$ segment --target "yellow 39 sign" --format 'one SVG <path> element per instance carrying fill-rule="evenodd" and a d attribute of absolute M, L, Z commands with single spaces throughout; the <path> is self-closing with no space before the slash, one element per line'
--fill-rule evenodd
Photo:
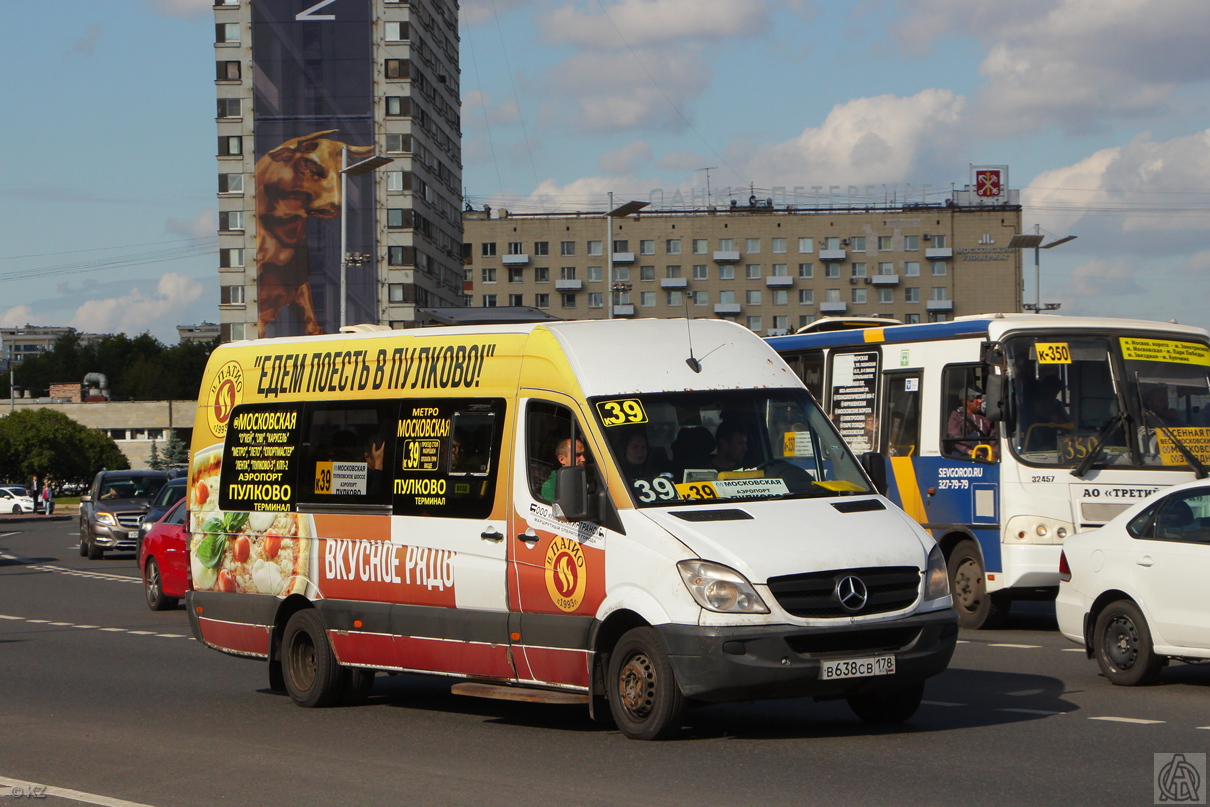
<path fill-rule="evenodd" d="M 602 423 L 606 427 L 610 427 L 628 424 L 647 423 L 648 419 L 641 402 L 637 399 L 617 399 L 619 400 L 600 401 L 596 404 Z"/>

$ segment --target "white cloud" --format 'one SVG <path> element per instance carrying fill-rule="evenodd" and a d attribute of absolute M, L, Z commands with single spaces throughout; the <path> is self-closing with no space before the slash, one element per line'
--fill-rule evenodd
<path fill-rule="evenodd" d="M 198 238 L 214 236 L 218 228 L 218 218 L 217 211 L 209 209 L 198 214 L 193 220 L 183 221 L 173 218 L 168 219 L 165 223 L 165 231 L 171 234 L 184 235 L 191 238 Z"/>
<path fill-rule="evenodd" d="M 525 7 L 530 0 L 463 0 L 459 7 L 459 19 L 460 25 L 476 25 L 498 17 L 502 13 Z"/>
<path fill-rule="evenodd" d="M 19 305 L 8 309 L 0 313 L 0 327 L 17 327 L 30 324 L 33 313 L 33 309 L 27 305 Z"/>
<path fill-rule="evenodd" d="M 637 140 L 626 145 L 603 154 L 600 159 L 601 168 L 606 173 L 612 175 L 624 175 L 633 174 L 642 165 L 650 160 L 652 155 L 652 149 L 647 141 Z"/>
<path fill-rule="evenodd" d="M 191 277 L 174 273 L 167 273 L 158 280 L 154 292 L 149 293 L 137 287 L 121 296 L 87 301 L 78 307 L 69 324 L 81 331 L 97 333 L 126 332 L 131 333 L 160 330 L 177 325 L 188 307 L 199 300 L 205 291 L 203 284 Z"/>
<path fill-rule="evenodd" d="M 211 13 L 215 0 L 144 0 L 157 12 L 166 16 L 179 17 L 196 17 Z"/>
<path fill-rule="evenodd" d="M 820 126 L 808 128 L 790 140 L 770 145 L 732 144 L 727 153 L 727 164 L 750 181 L 772 184 L 783 177 L 794 177 L 799 184 L 851 183 L 855 184 L 911 181 L 915 176 L 932 177 L 952 173 L 952 146 L 966 101 L 948 90 L 928 89 L 908 98 L 889 95 L 855 99 L 834 107 Z"/>
<path fill-rule="evenodd" d="M 649 46 L 692 41 L 733 41 L 738 37 L 759 35 L 768 29 L 770 22 L 767 4 L 761 0 L 621 0 L 608 5 L 591 3 L 582 8 L 571 4 L 565 5 L 543 19 L 541 24 L 547 36 L 556 43 L 588 48 Z"/>
<path fill-rule="evenodd" d="M 1146 290 L 1137 280 L 1137 265 L 1134 261 L 1122 259 L 1113 261 L 1093 260 L 1079 265 L 1072 271 L 1067 286 L 1061 290 L 1063 299 L 1071 301 L 1083 301 L 1126 296 L 1136 297 L 1144 294 Z"/>

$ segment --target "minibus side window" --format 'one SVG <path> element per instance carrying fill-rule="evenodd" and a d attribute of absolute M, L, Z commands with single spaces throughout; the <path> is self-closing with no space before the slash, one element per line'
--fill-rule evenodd
<path fill-rule="evenodd" d="M 596 464 L 583 438 L 583 431 L 569 408 L 545 402 L 531 402 L 527 410 L 526 447 L 530 491 L 536 499 L 548 503 L 553 502 L 555 491 L 555 473 L 558 468 L 568 466 L 574 463 L 590 466 Z"/>
<path fill-rule="evenodd" d="M 386 505 L 390 500 L 390 469 L 394 463 L 394 435 L 399 404 L 395 401 L 313 403 L 309 406 L 303 445 L 304 460 L 298 485 L 300 502 L 329 505 Z"/>
<path fill-rule="evenodd" d="M 998 426 L 986 417 L 983 407 L 984 369 L 981 365 L 952 365 L 944 368 L 942 378 L 942 455 L 954 459 L 981 462 L 998 462 Z"/>

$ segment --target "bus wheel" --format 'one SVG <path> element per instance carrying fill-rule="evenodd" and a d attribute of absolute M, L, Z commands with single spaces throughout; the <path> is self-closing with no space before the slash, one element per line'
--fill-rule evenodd
<path fill-rule="evenodd" d="M 294 702 L 303 707 L 323 707 L 331 705 L 342 693 L 345 678 L 328 641 L 322 618 L 314 609 L 307 608 L 299 611 L 292 615 L 287 623 L 282 642 L 282 663 L 286 688 Z"/>
<path fill-rule="evenodd" d="M 924 686 L 922 682 L 907 687 L 881 691 L 848 697 L 847 701 L 853 712 L 864 722 L 877 725 L 889 725 L 903 722 L 911 718 L 917 711 L 922 701 Z"/>
<path fill-rule="evenodd" d="M 664 739 L 679 731 L 686 704 L 661 639 L 655 629 L 643 627 L 633 629 L 624 634 L 611 653 L 606 684 L 611 713 L 620 731 L 630 739 L 651 740 Z"/>
<path fill-rule="evenodd" d="M 972 629 L 988 629 L 1000 626 L 1007 617 L 1010 603 L 1005 595 L 998 593 L 992 594 L 987 591 L 985 573 L 980 553 L 975 541 L 965 540 L 955 546 L 948 561 L 948 570 L 955 609 L 958 613 L 960 626 Z"/>

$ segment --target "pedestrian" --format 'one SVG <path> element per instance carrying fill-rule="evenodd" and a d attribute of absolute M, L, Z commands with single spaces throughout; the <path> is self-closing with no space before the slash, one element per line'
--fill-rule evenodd
<path fill-rule="evenodd" d="M 40 483 L 37 475 L 33 475 L 30 487 L 30 495 L 33 501 L 33 509 L 35 514 L 41 512 L 42 506 L 41 494 L 43 489 Z"/>
<path fill-rule="evenodd" d="M 43 511 L 45 515 L 49 515 L 53 514 L 54 506 L 54 496 L 52 486 L 47 480 L 43 486 L 42 493 Z"/>

